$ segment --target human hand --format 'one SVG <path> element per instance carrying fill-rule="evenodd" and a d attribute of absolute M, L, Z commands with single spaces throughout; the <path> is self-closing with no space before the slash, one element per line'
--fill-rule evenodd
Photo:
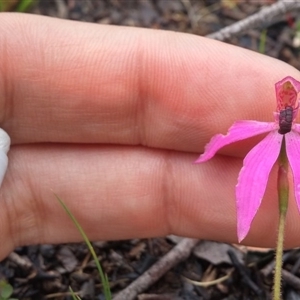
<path fill-rule="evenodd" d="M 200 165 L 192 164 L 215 133 L 225 133 L 234 121 L 248 119 L 272 121 L 275 105 L 274 83 L 288 75 L 299 79 L 299 72 L 286 64 L 266 56 L 198 36 L 162 31 L 99 25 L 67 21 L 37 16 L 10 14 L 0 14 L 0 121 L 2 128 L 8 132 L 12 140 L 7 173 L 0 191 L 0 239 L 2 243 L 0 258 L 4 258 L 16 246 L 37 243 L 79 242 L 80 235 L 54 197 L 53 191 L 61 197 L 81 224 L 91 240 L 110 240 L 159 236 L 171 234 L 232 242 L 237 241 L 236 228 L 235 187 L 244 156 L 257 139 L 232 145 L 208 162 Z M 278 216 L 276 177 L 272 174 L 265 197 L 245 243 L 261 246 L 274 246 Z M 300 217 L 294 202 L 291 198 L 287 220 L 286 246 L 299 246 Z"/>

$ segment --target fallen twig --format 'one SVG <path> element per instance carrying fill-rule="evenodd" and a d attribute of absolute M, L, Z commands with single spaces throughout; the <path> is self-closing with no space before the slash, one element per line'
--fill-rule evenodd
<path fill-rule="evenodd" d="M 206 37 L 222 41 L 249 29 L 256 28 L 263 25 L 266 27 L 275 18 L 280 15 L 282 15 L 288 12 L 296 10 L 300 10 L 300 1 L 283 0 L 279 0 L 279 1 L 269 6 L 263 8 L 258 12 L 244 19 L 226 27 L 214 33 L 207 35 Z"/>
<path fill-rule="evenodd" d="M 282 272 L 282 276 L 285 282 L 292 286 L 294 288 L 298 290 L 300 290 L 300 278 L 294 275 L 286 270 L 283 269 Z"/>
<path fill-rule="evenodd" d="M 136 298 L 138 294 L 144 291 L 148 288 L 160 278 L 168 271 L 177 264 L 182 261 L 186 259 L 190 254 L 199 241 L 198 239 L 185 238 L 180 242 L 163 257 L 156 263 L 147 271 L 143 274 L 140 277 L 119 293 L 112 299 L 117 300 L 121 300 L 125 299 L 128 300 L 132 300 Z"/>
<path fill-rule="evenodd" d="M 228 250 L 228 254 L 231 260 L 233 265 L 240 275 L 243 283 L 245 283 L 256 295 L 261 296 L 263 295 L 263 291 L 260 288 L 251 278 L 249 272 L 247 272 L 247 267 L 241 264 L 235 255 L 235 254 L 232 250 Z"/>

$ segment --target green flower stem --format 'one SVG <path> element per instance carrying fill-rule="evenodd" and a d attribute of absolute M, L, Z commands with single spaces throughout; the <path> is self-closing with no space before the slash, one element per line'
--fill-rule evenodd
<path fill-rule="evenodd" d="M 281 284 L 282 262 L 283 250 L 284 236 L 285 222 L 286 214 L 288 206 L 289 190 L 288 171 L 288 159 L 286 153 L 285 137 L 283 135 L 283 139 L 280 152 L 278 159 L 278 166 L 279 164 L 278 173 L 278 187 L 279 210 L 279 223 L 277 243 L 276 250 L 275 271 L 274 282 L 274 289 L 273 300 L 281 300 Z"/>

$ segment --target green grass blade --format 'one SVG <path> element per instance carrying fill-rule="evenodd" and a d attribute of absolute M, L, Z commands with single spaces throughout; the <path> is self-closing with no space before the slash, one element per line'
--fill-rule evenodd
<path fill-rule="evenodd" d="M 16 10 L 18 12 L 26 12 L 35 2 L 35 0 L 20 0 L 18 4 Z"/>
<path fill-rule="evenodd" d="M 77 295 L 75 294 L 71 286 L 69 286 L 69 289 L 71 293 L 72 297 L 73 300 L 81 300 L 81 298 Z"/>
<path fill-rule="evenodd" d="M 84 231 L 79 223 L 73 215 L 65 204 L 60 198 L 58 195 L 54 194 L 60 204 L 64 209 L 75 225 L 82 236 L 94 260 L 98 270 L 103 287 L 103 289 L 104 295 L 106 300 L 111 300 L 112 298 L 108 279 L 106 275 L 103 271 L 102 269 L 99 261 L 93 247 Z"/>
<path fill-rule="evenodd" d="M 267 38 L 267 31 L 266 29 L 262 31 L 260 35 L 259 46 L 259 53 L 265 54 L 266 36 Z"/>

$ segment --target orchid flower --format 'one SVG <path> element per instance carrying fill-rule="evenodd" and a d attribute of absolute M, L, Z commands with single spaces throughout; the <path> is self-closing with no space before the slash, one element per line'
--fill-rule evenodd
<path fill-rule="evenodd" d="M 1 185 L 3 180 L 7 169 L 8 163 L 8 159 L 7 154 L 10 148 L 10 138 L 6 132 L 2 129 L 0 127 L 0 187 Z"/>
<path fill-rule="evenodd" d="M 268 133 L 266 137 L 253 148 L 246 156 L 243 162 L 243 166 L 239 174 L 236 190 L 237 220 L 237 232 L 239 243 L 243 240 L 249 232 L 251 224 L 259 208 L 265 192 L 268 179 L 270 172 L 278 157 L 283 139 L 285 137 L 287 157 L 293 174 L 295 198 L 300 212 L 300 166 L 299 162 L 300 154 L 300 124 L 294 123 L 299 108 L 300 82 L 289 76 L 274 84 L 275 88 L 277 103 L 277 108 L 274 114 L 275 122 L 262 122 L 249 120 L 239 121 L 235 122 L 230 128 L 227 135 L 218 134 L 213 137 L 210 142 L 206 145 L 204 153 L 196 160 L 196 163 L 201 163 L 206 161 L 213 157 L 220 148 L 231 143 L 264 133 Z"/>

